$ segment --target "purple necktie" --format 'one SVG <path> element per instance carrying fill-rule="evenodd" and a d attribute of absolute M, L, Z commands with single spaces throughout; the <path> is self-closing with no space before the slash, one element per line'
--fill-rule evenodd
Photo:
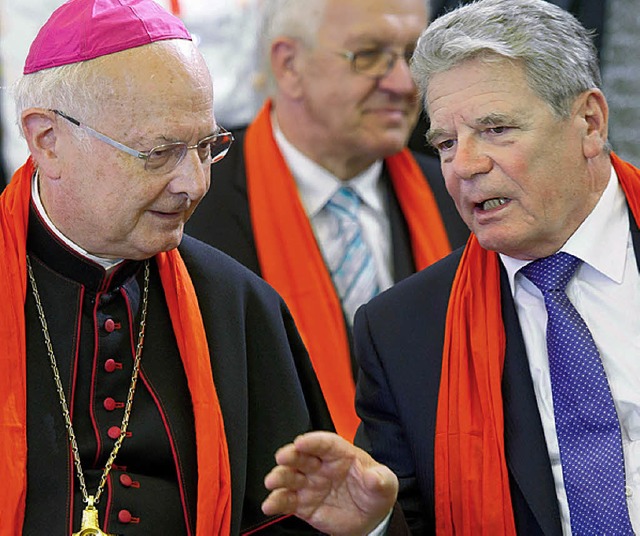
<path fill-rule="evenodd" d="M 547 344 L 555 421 L 563 475 L 569 506 L 572 535 L 633 535 L 625 493 L 625 471 L 620 426 L 605 372 L 596 346 L 585 322 L 566 296 L 565 288 L 581 261 L 569 254 L 561 252 L 548 257 L 537 260 L 522 268 L 521 272 L 539 288 L 543 295 L 548 315 L 547 328 Z"/>

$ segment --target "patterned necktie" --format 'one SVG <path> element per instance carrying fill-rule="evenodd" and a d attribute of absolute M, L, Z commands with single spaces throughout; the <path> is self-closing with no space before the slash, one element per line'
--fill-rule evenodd
<path fill-rule="evenodd" d="M 620 426 L 604 369 L 596 346 L 585 322 L 566 296 L 565 288 L 581 261 L 569 254 L 561 252 L 533 262 L 521 269 L 522 273 L 542 291 L 548 315 L 547 328 L 547 344 L 556 428 L 565 487 L 569 505 L 571 527 L 573 535 L 633 535 L 625 494 L 625 473 Z"/>
<path fill-rule="evenodd" d="M 361 227 L 358 218 L 358 208 L 360 204 L 360 199 L 353 189 L 346 187 L 341 187 L 324 206 L 326 210 L 332 218 L 332 227 L 331 238 L 325 248 L 325 256 L 333 281 L 342 303 L 348 322 L 352 323 L 355 312 L 360 305 L 367 302 L 379 292 L 374 261 L 372 254 L 367 244 L 363 239 Z"/>

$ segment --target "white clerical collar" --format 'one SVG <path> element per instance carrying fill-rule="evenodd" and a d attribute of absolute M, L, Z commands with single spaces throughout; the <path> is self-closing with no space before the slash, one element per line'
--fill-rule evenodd
<path fill-rule="evenodd" d="M 585 262 L 610 279 L 617 282 L 622 281 L 625 266 L 627 247 L 630 237 L 629 216 L 625 197 L 615 170 L 611 167 L 610 179 L 600 199 L 592 211 L 560 250 L 569 253 Z M 512 293 L 514 289 L 515 273 L 530 261 L 524 261 L 501 254 L 500 256 L 509 277 Z M 601 244 L 607 244 L 607 252 L 604 256 L 601 248 Z"/>
<path fill-rule="evenodd" d="M 109 259 L 96 256 L 86 251 L 80 246 L 69 239 L 58 230 L 47 214 L 41 201 L 39 193 L 39 170 L 37 169 L 32 178 L 32 196 L 36 210 L 41 218 L 54 235 L 72 250 L 89 260 L 101 266 L 107 271 L 111 270 L 121 263 L 125 259 Z"/>

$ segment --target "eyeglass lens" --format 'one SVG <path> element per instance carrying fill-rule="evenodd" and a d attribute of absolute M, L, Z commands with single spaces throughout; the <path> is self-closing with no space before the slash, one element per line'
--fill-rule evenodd
<path fill-rule="evenodd" d="M 183 142 L 178 142 L 162 145 L 154 148 L 150 150 L 145 162 L 145 169 L 150 171 L 161 170 L 171 170 L 178 166 L 186 155 L 189 149 L 196 149 L 200 160 L 203 164 L 214 163 L 219 161 L 225 156 L 229 149 L 233 140 L 232 135 L 226 131 L 203 139 L 196 146 L 189 146 Z"/>
<path fill-rule="evenodd" d="M 399 57 L 403 57 L 406 63 L 410 61 L 413 53 L 410 49 L 403 54 L 399 54 L 393 51 L 383 50 L 365 50 L 357 52 L 353 55 L 353 68 L 357 72 L 371 76 L 384 76 L 389 73 L 395 64 Z"/>

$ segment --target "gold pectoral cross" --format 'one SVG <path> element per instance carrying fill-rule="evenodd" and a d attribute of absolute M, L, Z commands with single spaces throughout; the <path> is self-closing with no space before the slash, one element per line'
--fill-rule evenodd
<path fill-rule="evenodd" d="M 88 499 L 88 504 L 82 514 L 81 528 L 79 532 L 75 532 L 72 536 L 116 536 L 104 532 L 100 529 L 99 525 L 98 512 L 94 505 L 94 497 L 90 496 Z"/>

